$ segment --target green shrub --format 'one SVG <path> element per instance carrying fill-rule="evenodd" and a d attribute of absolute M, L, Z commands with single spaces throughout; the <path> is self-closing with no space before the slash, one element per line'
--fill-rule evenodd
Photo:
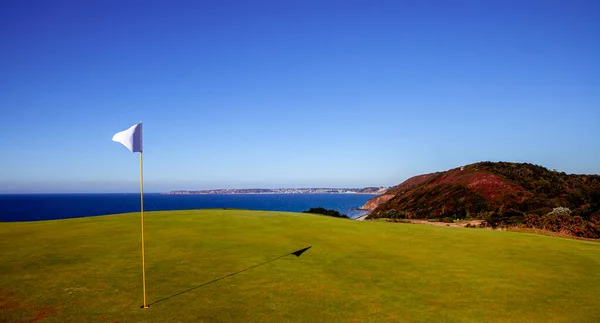
<path fill-rule="evenodd" d="M 347 218 L 349 217 L 345 214 L 341 214 L 340 212 L 333 210 L 326 209 L 322 207 L 318 207 L 316 208 L 312 208 L 308 210 L 301 212 L 304 213 L 318 214 L 325 215 L 340 218 Z"/>
<path fill-rule="evenodd" d="M 390 218 L 398 218 L 398 211 L 394 209 L 392 209 L 387 211 L 385 217 Z"/>

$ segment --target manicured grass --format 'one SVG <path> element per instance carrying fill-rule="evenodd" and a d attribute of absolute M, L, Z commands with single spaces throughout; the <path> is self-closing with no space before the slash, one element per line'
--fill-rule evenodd
<path fill-rule="evenodd" d="M 192 322 L 370 322 L 444 322 L 600 322 L 600 243 L 521 233 L 409 224 L 346 220 L 306 214 L 231 210 L 147 212 L 146 223 L 147 277 L 149 309 L 140 309 L 142 300 L 139 214 L 131 214 L 26 223 L 0 223 L 0 321 L 32 321 L 42 319 L 48 322 L 162 322 L 169 321 Z M 274 261 L 268 261 L 308 246 L 313 246 L 300 257 L 289 255 Z M 207 283 L 240 271 L 230 277 Z"/>

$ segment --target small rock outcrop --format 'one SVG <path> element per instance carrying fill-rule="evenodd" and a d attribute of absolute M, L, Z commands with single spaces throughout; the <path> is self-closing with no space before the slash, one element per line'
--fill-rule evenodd
<path fill-rule="evenodd" d="M 396 195 L 390 194 L 383 194 L 385 195 L 380 195 L 369 200 L 359 209 L 361 210 L 370 211 L 374 210 L 378 206 L 386 202 L 395 196 Z"/>

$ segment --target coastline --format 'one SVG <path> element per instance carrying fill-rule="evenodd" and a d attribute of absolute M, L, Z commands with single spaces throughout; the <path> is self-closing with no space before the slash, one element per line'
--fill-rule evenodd
<path fill-rule="evenodd" d="M 286 195 L 305 195 L 328 194 L 335 194 L 344 195 L 349 194 L 372 195 L 379 195 L 378 193 L 362 192 L 308 192 L 304 193 L 298 192 L 289 193 L 283 192 L 256 192 L 234 193 L 228 192 L 206 193 L 183 193 L 167 192 L 159 193 L 159 194 L 166 195 L 277 195 L 277 194 L 281 195 L 285 194 Z"/>
<path fill-rule="evenodd" d="M 315 194 L 357 194 L 380 195 L 388 191 L 391 187 L 385 187 L 381 186 L 377 187 L 373 186 L 367 187 L 314 187 L 292 188 L 287 187 L 271 188 L 226 188 L 204 189 L 197 189 L 191 190 L 187 189 L 173 190 L 161 193 L 165 195 L 192 195 L 229 194 L 233 195 L 244 194 Z"/>
<path fill-rule="evenodd" d="M 352 219 L 358 221 L 362 221 L 364 220 L 369 216 L 370 212 L 366 212 L 366 213 L 357 217 L 356 217 Z"/>

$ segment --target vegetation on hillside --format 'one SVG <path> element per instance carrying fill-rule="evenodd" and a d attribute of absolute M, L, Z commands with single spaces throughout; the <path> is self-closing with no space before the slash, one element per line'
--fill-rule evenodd
<path fill-rule="evenodd" d="M 308 210 L 303 211 L 302 213 L 307 213 L 325 215 L 340 218 L 350 218 L 345 214 L 343 214 L 337 211 L 329 209 L 326 209 L 322 207 L 318 207 L 316 208 L 312 208 Z"/>
<path fill-rule="evenodd" d="M 395 194 L 393 198 L 377 207 L 369 218 L 415 218 L 422 219 L 465 218 L 484 219 L 486 225 L 491 227 L 520 226 L 562 232 L 586 238 L 600 238 L 600 175 L 571 175 L 528 163 L 482 162 L 451 170 L 419 177 L 420 181 L 413 185 L 400 185 L 387 192 Z"/>

